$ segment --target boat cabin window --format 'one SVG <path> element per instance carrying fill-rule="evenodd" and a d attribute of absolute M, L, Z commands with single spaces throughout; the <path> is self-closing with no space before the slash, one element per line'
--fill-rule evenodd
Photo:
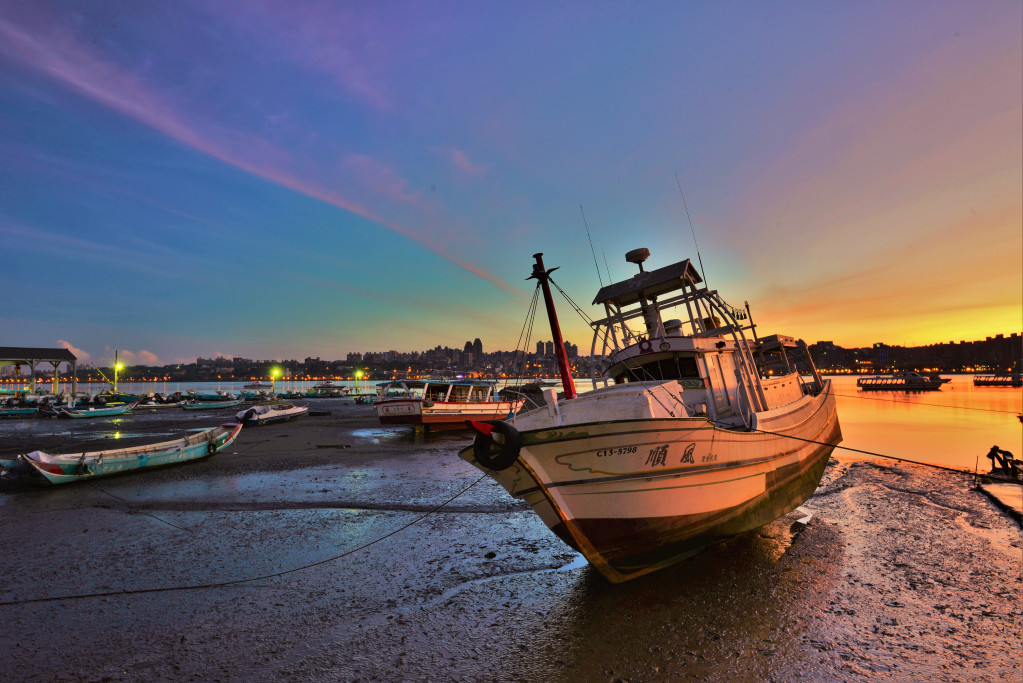
<path fill-rule="evenodd" d="M 445 401 L 449 387 L 446 385 L 429 385 L 424 399 L 435 401 Z"/>
<path fill-rule="evenodd" d="M 615 383 L 646 381 L 656 380 L 660 381 L 685 378 L 700 378 L 700 374 L 694 357 L 684 357 L 674 356 L 669 358 L 647 362 L 637 368 L 625 368 L 614 376 Z"/>

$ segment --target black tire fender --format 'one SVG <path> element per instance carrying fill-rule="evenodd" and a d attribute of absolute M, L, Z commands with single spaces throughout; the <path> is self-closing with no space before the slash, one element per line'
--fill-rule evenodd
<path fill-rule="evenodd" d="M 494 428 L 489 436 L 477 431 L 473 446 L 474 457 L 482 466 L 495 471 L 501 471 L 510 467 L 518 458 L 521 447 L 521 435 L 512 425 L 502 421 L 486 421 Z M 499 440 L 493 437 L 500 434 Z"/>

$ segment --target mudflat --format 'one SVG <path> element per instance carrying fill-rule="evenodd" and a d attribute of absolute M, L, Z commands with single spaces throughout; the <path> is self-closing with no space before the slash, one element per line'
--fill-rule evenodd
<path fill-rule="evenodd" d="M 371 407 L 328 399 L 309 404 L 321 414 L 278 425 L 245 429 L 229 450 L 196 463 L 58 487 L 0 482 L 0 577 L 0 668 L 6 680 L 207 680 L 240 681 L 460 680 L 585 681 L 728 680 L 1020 680 L 1023 676 L 1023 546 L 1019 526 L 961 476 L 914 465 L 833 457 L 820 488 L 804 507 L 815 514 L 804 528 L 792 515 L 707 550 L 683 563 L 624 584 L 610 585 L 543 526 L 536 515 L 455 455 L 470 437 L 465 432 L 435 435 L 417 443 L 410 428 L 379 426 Z M 179 411 L 135 416 L 123 422 L 82 425 L 51 421 L 3 425 L 4 450 L 106 448 L 109 439 L 157 440 L 225 421 L 230 416 L 182 416 Z"/>

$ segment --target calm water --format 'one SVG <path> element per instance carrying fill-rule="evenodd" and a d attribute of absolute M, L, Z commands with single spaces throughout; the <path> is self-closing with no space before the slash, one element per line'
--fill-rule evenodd
<path fill-rule="evenodd" d="M 1007 387 L 974 387 L 971 375 L 952 375 L 952 381 L 936 392 L 862 392 L 856 386 L 856 378 L 852 376 L 833 377 L 843 435 L 843 447 L 970 470 L 978 461 L 983 471 L 990 465 L 985 455 L 993 444 L 1010 451 L 1017 457 L 1023 457 L 1023 425 L 1017 417 L 1023 410 L 1023 390 Z M 179 383 L 172 382 L 120 383 L 119 388 L 128 393 L 172 392 L 192 389 L 240 392 L 246 381 L 231 382 Z M 318 382 L 278 381 L 277 391 L 305 391 Z M 350 386 L 355 393 L 375 391 L 376 381 L 338 381 L 334 384 Z M 591 388 L 589 380 L 579 379 L 576 384 L 580 393 Z M 98 391 L 106 387 L 96 384 L 81 386 L 83 390 Z"/>
<path fill-rule="evenodd" d="M 972 469 L 980 457 L 980 469 L 986 472 L 991 462 L 984 456 L 993 444 L 1010 451 L 1017 457 L 1023 457 L 1023 425 L 1017 417 L 1023 410 L 1023 390 L 1009 387 L 974 387 L 971 375 L 951 375 L 952 381 L 935 392 L 862 392 L 856 386 L 856 378 L 851 376 L 833 377 L 840 421 L 844 437 L 842 446 L 941 465 Z"/>

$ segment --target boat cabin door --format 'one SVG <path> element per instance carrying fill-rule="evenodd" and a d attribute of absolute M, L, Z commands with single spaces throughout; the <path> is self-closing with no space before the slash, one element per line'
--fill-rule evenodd
<path fill-rule="evenodd" d="M 734 360 L 731 353 L 706 353 L 704 357 L 708 382 L 708 391 L 712 398 L 716 414 L 718 418 L 729 417 L 735 414 L 736 389 Z"/>

